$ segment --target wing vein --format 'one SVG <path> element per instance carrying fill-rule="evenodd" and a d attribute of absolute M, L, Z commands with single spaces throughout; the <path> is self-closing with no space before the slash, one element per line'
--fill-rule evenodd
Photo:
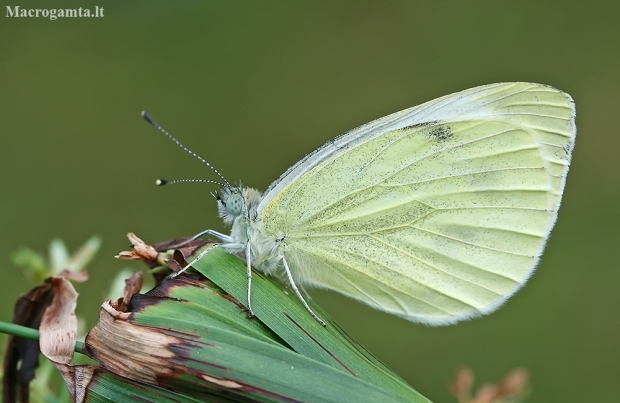
<path fill-rule="evenodd" d="M 493 251 L 504 253 L 515 256 L 532 258 L 533 256 L 504 250 L 466 241 L 458 238 L 439 233 L 439 232 L 429 230 L 424 228 L 409 224 L 408 226 L 430 234 L 438 236 L 443 238 L 448 239 L 468 245 L 488 250 Z M 483 227 L 486 229 L 492 229 L 526 235 L 529 236 L 541 238 L 539 235 L 531 234 L 515 230 L 498 228 L 488 227 Z"/>
<path fill-rule="evenodd" d="M 402 249 L 389 244 L 379 238 L 369 235 L 374 239 L 379 242 L 413 259 L 418 261 L 423 264 L 433 268 L 436 270 L 441 272 L 448 276 L 464 281 L 477 286 L 481 288 L 485 289 L 501 297 L 501 294 L 489 288 L 475 283 L 467 279 L 448 272 L 441 268 L 417 257 L 413 255 Z M 514 279 L 502 275 L 479 267 L 467 264 L 468 266 L 485 273 L 492 274 L 498 276 L 516 283 Z M 442 253 L 439 253 L 443 256 L 450 257 Z"/>
<path fill-rule="evenodd" d="M 427 288 L 436 292 L 447 298 L 457 301 L 472 308 L 477 309 L 476 307 L 459 299 L 457 299 L 436 288 L 430 286 L 414 278 L 403 273 L 398 273 L 423 287 Z M 393 270 L 382 262 L 363 256 L 364 259 L 388 270 L 393 272 Z M 361 273 L 379 282 L 384 285 L 402 293 L 403 291 L 399 290 L 395 287 L 382 281 L 374 276 L 372 276 L 367 273 Z M 417 297 L 412 297 L 443 312 L 450 313 L 434 305 L 429 302 Z M 351 253 L 350 251 L 330 245 L 332 250 L 347 254 Z M 338 262 L 345 265 L 358 272 L 361 271 L 357 268 L 344 262 Z M 314 255 L 314 254 L 306 250 L 307 253 Z M 304 250 L 303 248 L 299 248 Z"/>
<path fill-rule="evenodd" d="M 506 130 L 466 142 L 457 144 L 453 146 L 444 148 L 425 155 L 420 158 L 414 160 L 387 176 L 365 187 L 359 188 L 331 201 L 329 204 L 325 205 L 321 211 L 325 211 L 330 207 L 340 202 L 344 199 L 358 193 L 366 191 L 371 188 L 377 186 L 390 179 L 410 166 L 424 159 L 437 155 L 438 153 L 461 147 L 465 145 L 470 144 L 496 136 L 507 133 L 513 130 Z M 317 174 L 320 171 L 311 172 L 309 178 Z M 307 216 L 306 220 L 310 218 L 311 216 Z M 528 147 L 523 149 L 529 149 Z"/>

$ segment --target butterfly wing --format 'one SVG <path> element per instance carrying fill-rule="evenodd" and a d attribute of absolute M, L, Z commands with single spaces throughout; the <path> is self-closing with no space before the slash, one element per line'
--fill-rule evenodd
<path fill-rule="evenodd" d="M 517 290 L 533 272 L 556 219 L 575 136 L 574 105 L 570 96 L 552 87 L 527 83 L 504 83 L 479 87 L 443 97 L 363 125 L 329 142 L 294 165 L 266 191 L 258 208 L 262 234 L 273 239 L 285 238 L 287 256 L 297 283 L 335 290 L 377 308 L 413 321 L 435 324 L 446 324 L 492 311 Z"/>

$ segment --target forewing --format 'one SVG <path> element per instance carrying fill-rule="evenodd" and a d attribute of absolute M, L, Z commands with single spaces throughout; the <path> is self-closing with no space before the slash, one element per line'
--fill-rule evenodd
<path fill-rule="evenodd" d="M 332 289 L 381 309 L 415 321 L 437 324 L 449 323 L 493 310 L 522 285 L 534 269 L 556 218 L 574 139 L 574 107 L 570 96 L 550 87 L 525 82 L 481 87 L 448 96 L 372 122 L 340 137 L 309 155 L 271 186 L 259 208 L 263 220 L 262 231 L 267 237 L 285 238 L 287 257 L 293 265 L 294 275 L 299 283 Z"/>

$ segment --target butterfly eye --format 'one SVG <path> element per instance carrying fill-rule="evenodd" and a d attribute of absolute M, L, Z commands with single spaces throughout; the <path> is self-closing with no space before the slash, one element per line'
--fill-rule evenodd
<path fill-rule="evenodd" d="M 231 194 L 225 201 L 226 210 L 233 216 L 237 216 L 240 215 L 242 208 L 243 201 L 242 200 L 242 196 L 239 194 Z"/>

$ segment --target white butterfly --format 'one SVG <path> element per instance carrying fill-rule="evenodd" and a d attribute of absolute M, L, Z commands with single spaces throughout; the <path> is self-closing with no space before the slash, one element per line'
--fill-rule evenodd
<path fill-rule="evenodd" d="M 220 196 L 216 195 L 220 217 L 233 227 L 229 236 L 210 230 L 203 232 L 221 238 L 220 246 L 231 253 L 245 252 L 248 270 L 248 306 L 250 315 L 251 267 L 288 281 L 311 314 L 322 323 L 306 304 L 296 285 L 331 289 L 379 309 L 413 321 L 436 325 L 447 324 L 493 311 L 522 286 L 534 270 L 556 219 L 576 134 L 574 103 L 569 95 L 549 86 L 529 83 L 499 83 L 458 92 L 387 116 L 353 129 L 318 148 L 289 169 L 263 193 L 251 188 L 231 185 L 222 177 Z M 145 114 L 147 120 L 180 144 Z"/>

